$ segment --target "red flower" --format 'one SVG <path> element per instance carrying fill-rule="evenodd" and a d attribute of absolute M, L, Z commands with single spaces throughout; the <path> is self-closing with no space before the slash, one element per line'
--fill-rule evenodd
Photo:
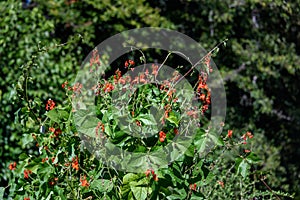
<path fill-rule="evenodd" d="M 72 91 L 73 89 L 74 93 L 80 94 L 81 92 L 81 90 L 83 86 L 81 83 L 77 82 L 78 83 L 75 83 L 71 89 Z"/>
<path fill-rule="evenodd" d="M 61 130 L 60 128 L 56 129 L 55 128 L 54 134 L 56 137 L 63 132 Z"/>
<path fill-rule="evenodd" d="M 129 66 L 134 66 L 135 64 L 136 63 L 132 60 L 128 60 L 126 61 L 125 62 L 125 68 L 127 68 Z"/>
<path fill-rule="evenodd" d="M 81 186 L 85 187 L 89 187 L 89 185 L 90 185 L 86 179 L 86 177 L 85 175 L 82 179 L 82 177 L 80 178 Z"/>
<path fill-rule="evenodd" d="M 154 181 L 158 181 L 158 177 L 157 174 L 155 174 L 154 170 L 150 169 L 147 169 L 146 173 L 145 171 L 146 177 L 150 177 L 149 176 L 151 172 Z"/>
<path fill-rule="evenodd" d="M 206 96 L 204 95 L 206 94 L 201 94 L 199 98 L 201 101 L 205 101 Z"/>
<path fill-rule="evenodd" d="M 24 200 L 30 200 L 30 198 L 28 197 L 24 197 Z"/>
<path fill-rule="evenodd" d="M 230 138 L 232 138 L 232 135 L 233 131 L 232 130 L 228 130 L 228 132 L 227 136 Z"/>
<path fill-rule="evenodd" d="M 132 60 L 128 60 L 128 61 L 131 66 L 135 65 L 135 62 Z"/>
<path fill-rule="evenodd" d="M 29 174 L 32 174 L 32 171 L 30 170 L 25 169 L 23 173 L 24 173 L 24 178 L 27 179 L 29 178 Z"/>
<path fill-rule="evenodd" d="M 42 163 L 46 162 L 48 160 L 47 156 L 46 158 L 42 158 Z"/>
<path fill-rule="evenodd" d="M 164 142 L 166 137 L 166 134 L 162 131 L 160 131 L 159 134 L 159 138 L 160 142 Z"/>
<path fill-rule="evenodd" d="M 157 175 L 155 174 L 153 174 L 153 180 L 157 182 L 159 180 Z"/>
<path fill-rule="evenodd" d="M 147 169 L 146 173 L 145 171 L 146 177 L 150 177 L 149 176 L 152 170 L 148 169 Z"/>
<path fill-rule="evenodd" d="M 245 149 L 244 152 L 247 153 L 251 152 L 251 150 Z"/>
<path fill-rule="evenodd" d="M 217 181 L 219 185 L 223 188 L 224 188 L 224 182 L 222 181 Z"/>
<path fill-rule="evenodd" d="M 72 168 L 76 170 L 77 172 L 79 169 L 78 158 L 76 155 L 76 157 L 72 159 Z"/>
<path fill-rule="evenodd" d="M 114 87 L 111 83 L 107 82 L 104 86 L 103 91 L 105 92 L 109 92 L 113 90 L 114 88 Z"/>
<path fill-rule="evenodd" d="M 179 132 L 180 131 L 176 128 L 174 128 L 174 132 L 176 136 Z"/>
<path fill-rule="evenodd" d="M 52 110 L 55 106 L 55 102 L 53 100 L 49 99 L 46 104 L 46 110 Z"/>
<path fill-rule="evenodd" d="M 247 132 L 246 135 L 247 135 L 249 139 L 253 138 L 253 136 L 251 132 Z"/>
<path fill-rule="evenodd" d="M 196 191 L 197 187 L 196 183 L 192 184 L 191 183 L 189 187 L 190 189 L 191 190 Z"/>
<path fill-rule="evenodd" d="M 193 110 L 191 110 L 187 112 L 187 115 L 193 117 L 195 120 L 197 117 L 197 113 L 198 115 L 197 111 Z"/>
<path fill-rule="evenodd" d="M 16 162 L 11 163 L 9 165 L 9 169 L 11 170 L 15 170 L 16 168 Z"/>
<path fill-rule="evenodd" d="M 65 86 L 68 85 L 68 81 L 66 81 L 62 84 L 62 88 L 63 88 L 67 87 Z"/>
<path fill-rule="evenodd" d="M 137 126 L 141 126 L 141 122 L 138 120 L 136 120 L 136 124 Z"/>
<path fill-rule="evenodd" d="M 251 132 L 246 132 L 246 134 L 244 134 L 241 138 L 245 141 L 241 143 L 246 144 L 247 142 L 246 141 L 248 137 L 249 139 L 253 138 L 253 136 Z"/>
<path fill-rule="evenodd" d="M 152 68 L 152 74 L 156 76 L 158 73 L 158 65 L 154 65 L 153 63 Z"/>
<path fill-rule="evenodd" d="M 51 127 L 50 126 L 49 131 L 54 133 L 55 132 L 55 128 Z"/>

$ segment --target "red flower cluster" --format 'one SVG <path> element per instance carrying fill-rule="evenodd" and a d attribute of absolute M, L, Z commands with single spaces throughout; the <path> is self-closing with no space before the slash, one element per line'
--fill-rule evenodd
<path fill-rule="evenodd" d="M 60 128 L 58 128 L 56 129 L 52 127 L 50 127 L 49 130 L 50 132 L 54 133 L 54 136 L 51 136 L 51 138 L 54 137 L 58 137 L 60 133 L 61 135 L 62 131 Z"/>
<path fill-rule="evenodd" d="M 98 123 L 95 130 L 96 134 L 97 137 L 98 135 L 98 133 L 100 126 L 103 133 L 105 130 L 104 124 L 101 123 L 103 122 L 98 122 Z"/>
<path fill-rule="evenodd" d="M 228 138 L 232 138 L 232 136 L 233 130 L 228 130 L 228 135 L 227 133 Z"/>
<path fill-rule="evenodd" d="M 212 71 L 213 73 L 213 68 L 212 70 L 210 63 L 211 57 L 211 53 L 209 53 L 205 56 L 204 61 L 204 63 L 211 74 Z"/>
<path fill-rule="evenodd" d="M 241 138 L 244 140 L 243 144 L 247 144 L 246 140 L 249 138 L 249 139 L 253 138 L 253 136 L 251 132 L 246 132 L 246 134 L 244 134 Z"/>
<path fill-rule="evenodd" d="M 158 65 L 156 65 L 152 64 L 152 74 L 156 76 L 157 76 L 158 72 Z"/>
<path fill-rule="evenodd" d="M 80 177 L 81 186 L 85 187 L 89 187 L 89 185 L 90 185 L 86 179 L 86 176 L 82 176 L 84 177 Z"/>
<path fill-rule="evenodd" d="M 192 184 L 189 185 L 190 190 L 195 191 L 196 191 L 197 187 L 196 183 Z"/>
<path fill-rule="evenodd" d="M 80 94 L 81 92 L 81 90 L 83 86 L 82 84 L 77 82 L 77 83 L 74 84 L 73 87 L 69 87 L 68 90 L 73 90 L 74 93 Z"/>
<path fill-rule="evenodd" d="M 47 156 L 46 158 L 42 158 L 42 163 L 46 162 L 48 160 Z"/>
<path fill-rule="evenodd" d="M 166 137 L 166 133 L 165 133 L 162 131 L 160 131 L 159 134 L 159 140 L 160 142 L 164 142 Z"/>
<path fill-rule="evenodd" d="M 178 135 L 179 131 L 177 128 L 174 128 L 174 131 L 175 135 Z"/>
<path fill-rule="evenodd" d="M 104 92 L 111 92 L 114 88 L 114 87 L 111 83 L 107 82 L 106 82 L 103 89 Z"/>
<path fill-rule="evenodd" d="M 11 170 L 15 170 L 16 168 L 16 162 L 11 163 L 9 165 L 9 169 Z"/>
<path fill-rule="evenodd" d="M 58 179 L 56 176 L 53 180 L 49 181 L 49 185 L 52 186 L 53 186 L 57 183 Z"/>
<path fill-rule="evenodd" d="M 72 168 L 76 170 L 77 172 L 79 169 L 78 157 L 77 156 L 74 158 L 72 158 Z"/>
<path fill-rule="evenodd" d="M 137 126 L 141 126 L 141 122 L 138 120 L 136 120 L 136 124 Z"/>
<path fill-rule="evenodd" d="M 135 64 L 136 63 L 132 60 L 127 60 L 125 63 L 125 68 L 127 68 L 129 66 L 134 66 Z"/>
<path fill-rule="evenodd" d="M 27 179 L 29 178 L 29 174 L 32 174 L 32 171 L 30 170 L 25 169 L 23 173 L 24 173 L 24 178 Z"/>
<path fill-rule="evenodd" d="M 64 88 L 68 85 L 68 81 L 66 81 L 62 84 L 62 88 Z"/>
<path fill-rule="evenodd" d="M 195 110 L 191 110 L 187 112 L 187 115 L 193 117 L 194 119 L 198 118 L 198 112 Z"/>
<path fill-rule="evenodd" d="M 55 102 L 53 100 L 49 99 L 46 104 L 46 110 L 52 110 L 55 106 Z"/>
<path fill-rule="evenodd" d="M 207 77 L 202 78 L 201 74 L 200 76 L 199 74 L 198 83 L 199 81 L 197 88 L 197 93 L 198 91 L 200 102 L 201 100 L 203 104 L 202 109 L 202 113 L 204 113 L 207 109 L 208 111 L 208 107 L 211 102 L 211 93 L 209 88 L 206 83 L 206 81 Z"/>
<path fill-rule="evenodd" d="M 224 188 L 224 182 L 222 181 L 217 181 L 218 184 L 223 188 Z"/>
<path fill-rule="evenodd" d="M 100 65 L 101 65 L 99 58 L 98 50 L 96 48 L 94 51 L 93 49 L 92 55 L 90 59 L 90 68 L 93 64 Z"/>
<path fill-rule="evenodd" d="M 114 77 L 114 83 L 116 83 L 120 80 L 121 76 L 121 72 L 118 68 L 118 70 L 116 70 Z"/>
<path fill-rule="evenodd" d="M 154 181 L 158 181 L 158 177 L 157 174 L 155 174 L 154 170 L 150 169 L 148 169 L 145 173 L 147 178 L 148 176 L 149 178 L 150 172 L 152 176 Z"/>

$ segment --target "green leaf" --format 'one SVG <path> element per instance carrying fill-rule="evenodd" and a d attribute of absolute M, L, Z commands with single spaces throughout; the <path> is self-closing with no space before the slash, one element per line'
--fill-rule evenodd
<path fill-rule="evenodd" d="M 261 161 L 262 160 L 258 157 L 259 156 L 254 153 L 252 151 L 246 158 L 247 161 L 251 164 L 257 163 Z"/>
<path fill-rule="evenodd" d="M 173 111 L 169 113 L 169 117 L 165 119 L 171 123 L 175 124 L 176 126 L 176 128 L 179 124 L 179 120 L 176 115 L 175 115 Z"/>
<path fill-rule="evenodd" d="M 0 187 L 0 198 L 4 199 L 3 198 L 5 189 L 4 187 Z"/>
<path fill-rule="evenodd" d="M 114 184 L 113 185 L 112 181 L 105 179 L 96 179 L 98 180 L 94 180 L 91 184 L 91 189 L 95 189 L 102 193 L 106 192 L 110 192 L 113 188 Z"/>
<path fill-rule="evenodd" d="M 154 115 L 148 114 L 141 114 L 135 119 L 142 121 L 140 122 L 144 122 L 142 123 L 149 126 L 152 125 L 157 125 L 157 123 L 153 116 Z"/>
<path fill-rule="evenodd" d="M 132 181 L 138 180 L 139 178 L 140 177 L 136 174 L 132 173 L 130 173 L 126 174 L 123 178 L 123 183 L 124 185 L 128 184 Z"/>
<path fill-rule="evenodd" d="M 58 113 L 56 109 L 53 109 L 49 111 L 46 113 L 46 116 L 50 118 L 51 120 L 55 122 L 60 123 L 60 118 Z"/>
<path fill-rule="evenodd" d="M 131 190 L 135 198 L 139 200 L 145 200 L 147 197 L 147 187 L 139 187 L 131 186 Z"/>
<path fill-rule="evenodd" d="M 216 145 L 220 146 L 224 145 L 224 143 L 222 139 L 216 136 L 212 133 L 211 133 L 208 135 L 214 143 L 214 144 L 218 144 Z"/>
<path fill-rule="evenodd" d="M 237 158 L 236 160 L 236 164 L 237 174 L 241 174 L 244 178 L 248 175 L 250 167 L 250 166 L 246 160 L 247 159 L 241 158 Z"/>

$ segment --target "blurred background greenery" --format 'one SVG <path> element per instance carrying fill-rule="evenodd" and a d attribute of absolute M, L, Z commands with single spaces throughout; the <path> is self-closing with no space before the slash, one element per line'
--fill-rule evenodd
<path fill-rule="evenodd" d="M 300 0 L 289 1 L 275 0 L 160 0 L 153 1 L 139 0 L 67 0 L 45 1 L 40 0 L 32 1 L 28 0 L 23 2 L 10 0 L 0 2 L 0 126 L 1 179 L 2 186 L 7 186 L 8 170 L 9 162 L 16 161 L 21 152 L 32 152 L 32 146 L 31 139 L 22 135 L 30 135 L 23 130 L 19 123 L 24 123 L 24 119 L 14 120 L 20 110 L 18 105 L 22 102 L 17 98 L 15 89 L 18 79 L 22 72 L 20 67 L 30 60 L 32 56 L 38 54 L 36 62 L 39 66 L 30 72 L 34 79 L 29 85 L 29 96 L 36 96 L 45 102 L 49 97 L 61 103 L 65 97 L 61 84 L 66 80 L 72 80 L 85 56 L 97 45 L 105 39 L 122 31 L 134 28 L 151 27 L 162 27 L 179 31 L 191 37 L 208 50 L 223 39 L 228 38 L 227 47 L 221 49 L 214 61 L 218 67 L 224 79 L 226 89 L 228 106 L 227 110 L 226 127 L 238 132 L 240 130 L 250 130 L 258 138 L 254 148 L 264 160 L 261 169 L 269 171 L 266 182 L 274 189 L 292 193 L 298 191 L 296 199 L 300 199 L 300 150 L 299 146 L 300 142 L 300 91 L 299 86 L 300 70 Z M 56 44 L 75 41 L 66 47 L 55 48 Z M 54 47 L 42 53 L 37 53 L 42 46 Z M 77 40 L 79 33 L 83 39 Z"/>

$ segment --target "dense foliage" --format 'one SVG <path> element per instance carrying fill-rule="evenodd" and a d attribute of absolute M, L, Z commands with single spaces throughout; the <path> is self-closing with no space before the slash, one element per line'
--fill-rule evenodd
<path fill-rule="evenodd" d="M 299 191 L 299 160 L 295 159 L 300 153 L 297 147 L 300 141 L 297 135 L 299 131 L 299 91 L 297 82 L 299 75 L 299 20 L 300 2 L 264 1 L 249 0 L 245 1 L 232 0 L 218 1 L 148 1 L 141 0 L 123 1 L 52 1 L 0 2 L 1 11 L 0 32 L 0 73 L 2 78 L 0 82 L 0 106 L 1 179 L 5 188 L 10 180 L 19 179 L 17 188 L 22 185 L 27 189 L 25 174 L 32 178 L 32 185 L 46 189 L 36 196 L 63 195 L 62 187 L 69 188 L 70 198 L 75 198 L 79 194 L 86 198 L 91 195 L 85 186 L 89 185 L 97 195 L 119 195 L 121 190 L 126 197 L 132 195 L 141 200 L 148 191 L 142 186 L 147 184 L 152 191 L 163 191 L 159 195 L 171 196 L 175 199 L 203 195 L 219 195 L 211 198 L 245 198 L 261 196 L 274 194 L 267 191 L 266 182 L 273 190 L 293 193 Z M 233 155 L 240 155 L 240 149 L 231 150 L 236 153 L 225 153 L 219 147 L 203 161 L 190 161 L 189 168 L 196 162 L 202 170 L 196 172 L 188 171 L 201 179 L 191 181 L 190 177 L 185 177 L 185 166 L 180 165 L 153 173 L 150 170 L 148 175 L 120 174 L 104 167 L 96 160 L 91 160 L 87 152 L 83 153 L 73 145 L 80 143 L 72 128 L 67 126 L 70 109 L 65 90 L 60 86 L 67 80 L 72 80 L 85 56 L 102 40 L 121 31 L 145 26 L 162 27 L 178 30 L 190 36 L 201 43 L 205 48 L 210 49 L 217 43 L 225 38 L 229 38 L 226 48 L 222 48 L 214 59 L 222 74 L 226 84 L 228 106 L 225 130 L 232 129 L 236 140 L 249 130 L 254 136 L 251 144 L 254 151 L 261 159 L 260 163 L 253 168 L 268 172 L 263 179 L 257 174 L 240 174 L 246 172 L 249 166 L 245 164 L 246 155 L 256 162 L 256 154 L 242 152 L 244 159 L 235 161 L 236 171 L 231 170 Z M 32 133 L 39 133 L 40 125 L 45 119 L 45 105 L 50 97 L 58 106 L 59 119 L 54 115 L 47 121 L 46 132 L 53 135 L 54 143 L 49 145 L 50 151 L 59 144 L 67 149 L 55 149 L 56 159 L 43 162 L 41 156 L 34 159 L 24 155 L 38 156 L 39 152 L 35 139 L 45 140 L 38 137 L 34 138 Z M 64 173 L 57 177 L 53 175 L 66 168 L 75 176 Z M 63 164 L 79 163 L 80 171 Z M 222 147 L 231 146 L 224 134 Z M 68 160 L 63 160 L 60 152 L 66 152 Z M 22 191 L 18 195 L 35 196 Z M 224 153 L 225 160 L 215 158 Z M 48 182 L 53 182 L 54 191 L 50 193 L 52 185 Z M 64 133 L 59 137 L 58 127 Z M 43 168 L 38 170 L 39 163 L 43 163 Z M 64 183 L 67 177 L 71 178 L 70 182 Z M 25 163 L 31 160 L 30 167 Z M 157 172 L 158 181 L 154 181 Z M 11 189 L 7 187 L 6 194 Z M 55 141 L 56 136 L 61 139 Z M 43 149 L 47 155 L 48 150 Z M 48 128 L 54 128 L 53 132 Z M 80 166 L 84 164 L 87 168 Z"/>

